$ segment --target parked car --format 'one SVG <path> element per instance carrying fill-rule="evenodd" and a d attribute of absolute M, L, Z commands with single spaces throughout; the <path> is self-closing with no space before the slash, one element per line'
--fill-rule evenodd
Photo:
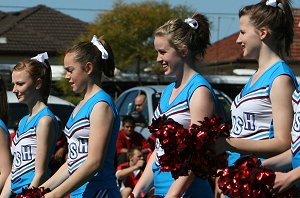
<path fill-rule="evenodd" d="M 8 127 L 11 133 L 22 117 L 23 117 L 28 114 L 28 110 L 27 105 L 18 102 L 17 98 L 13 92 L 9 91 L 7 91 L 7 95 L 9 106 L 9 112 Z M 48 105 L 49 107 L 53 113 L 55 115 L 60 119 L 64 127 L 75 106 L 71 103 L 67 101 L 52 95 L 50 95 L 48 99 Z"/>
<path fill-rule="evenodd" d="M 149 86 L 140 86 L 128 89 L 121 94 L 120 95 L 117 100 L 116 103 L 121 119 L 126 115 L 130 115 L 134 110 L 134 101 L 136 96 L 142 93 L 146 95 L 146 102 L 142 112 L 142 114 L 148 124 L 151 124 L 153 114 L 159 102 L 162 93 L 166 85 L 151 85 Z M 232 101 L 230 97 L 225 94 L 224 92 L 214 89 L 215 93 L 219 100 L 221 104 L 223 115 L 222 115 L 224 122 L 230 122 L 231 115 L 230 114 L 230 109 Z M 138 126 L 134 129 L 143 135 L 147 139 L 150 135 L 148 128 L 144 126 Z"/>

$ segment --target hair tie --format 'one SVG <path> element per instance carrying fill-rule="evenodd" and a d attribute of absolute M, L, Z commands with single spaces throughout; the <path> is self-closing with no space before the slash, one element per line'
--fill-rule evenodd
<path fill-rule="evenodd" d="M 282 3 L 278 3 L 277 7 L 279 7 L 283 12 L 284 10 L 284 8 Z"/>
<path fill-rule="evenodd" d="M 277 7 L 277 1 L 275 0 L 267 0 L 266 3 L 267 6 L 276 7 Z"/>
<path fill-rule="evenodd" d="M 101 51 L 102 55 L 102 59 L 108 59 L 109 56 L 108 53 L 101 43 L 99 42 L 98 38 L 94 35 L 91 41 L 92 44 L 93 42 L 93 46 L 94 45 Z"/>
<path fill-rule="evenodd" d="M 277 7 L 284 11 L 284 7 L 283 7 L 282 3 L 278 3 L 277 5 L 277 0 L 267 0 L 266 3 L 267 6 L 270 6 L 276 8 Z"/>
<path fill-rule="evenodd" d="M 184 22 L 188 24 L 188 25 L 194 29 L 197 29 L 199 27 L 198 23 L 195 19 L 189 18 L 185 19 Z"/>
<path fill-rule="evenodd" d="M 43 63 L 43 64 L 47 69 L 48 67 L 48 66 L 45 62 L 45 60 L 48 60 L 48 56 L 47 52 L 43 52 L 45 53 L 41 53 L 36 56 L 31 58 L 31 60 L 36 60 L 42 63 Z"/>

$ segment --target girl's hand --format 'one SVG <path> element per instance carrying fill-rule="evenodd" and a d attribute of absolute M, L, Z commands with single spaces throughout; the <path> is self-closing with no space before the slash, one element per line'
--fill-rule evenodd
<path fill-rule="evenodd" d="M 285 191 L 292 187 L 294 182 L 293 179 L 293 178 L 289 173 L 291 172 L 286 173 L 280 172 L 275 172 L 276 176 L 273 188 L 273 192 L 280 193 Z"/>

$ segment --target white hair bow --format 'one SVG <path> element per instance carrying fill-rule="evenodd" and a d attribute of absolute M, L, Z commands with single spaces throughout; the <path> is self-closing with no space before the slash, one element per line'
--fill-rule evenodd
<path fill-rule="evenodd" d="M 36 56 L 31 58 L 31 60 L 36 60 L 42 63 L 43 63 L 44 66 L 49 67 L 47 66 L 49 65 L 45 64 L 45 60 L 49 59 L 48 58 L 48 56 L 47 52 L 43 52 L 45 53 L 41 53 Z"/>
<path fill-rule="evenodd" d="M 184 22 L 186 23 L 194 29 L 197 29 L 199 25 L 198 26 L 198 22 L 194 19 L 190 18 L 187 18 L 187 20 L 186 18 Z"/>
<path fill-rule="evenodd" d="M 268 6 L 277 7 L 277 1 L 275 0 L 267 0 L 266 5 Z"/>
<path fill-rule="evenodd" d="M 94 35 L 91 41 L 101 52 L 102 54 L 102 59 L 108 59 L 109 55 L 108 57 L 108 53 L 101 43 L 99 42 L 97 37 Z"/>

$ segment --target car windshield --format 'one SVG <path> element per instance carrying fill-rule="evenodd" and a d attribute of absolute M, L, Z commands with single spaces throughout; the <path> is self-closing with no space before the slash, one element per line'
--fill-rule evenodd
<path fill-rule="evenodd" d="M 157 93 L 159 92 L 155 93 L 152 95 L 152 99 L 153 111 L 154 109 L 154 112 L 157 107 L 161 97 L 161 93 Z"/>

